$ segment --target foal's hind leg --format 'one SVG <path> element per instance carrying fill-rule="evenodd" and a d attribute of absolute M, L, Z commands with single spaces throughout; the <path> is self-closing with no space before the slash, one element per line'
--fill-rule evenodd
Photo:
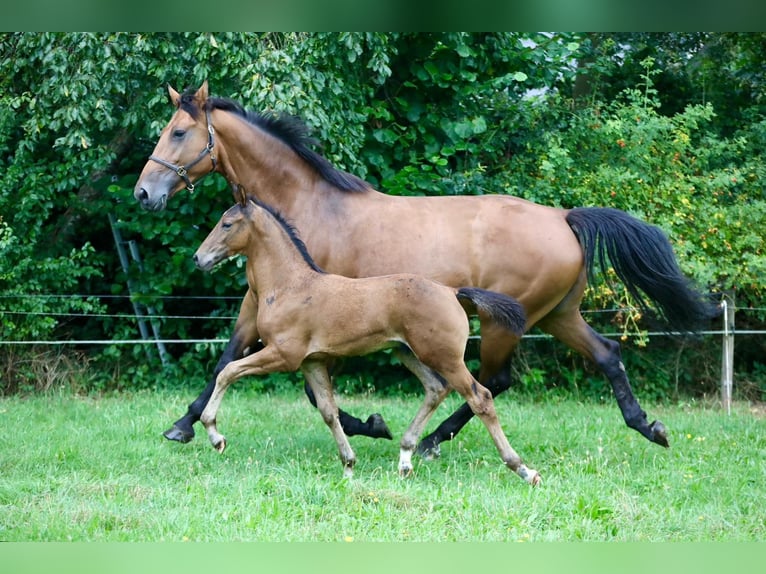
<path fill-rule="evenodd" d="M 302 364 L 301 369 L 316 398 L 317 406 L 321 413 L 324 421 L 330 429 L 338 447 L 339 453 L 343 467 L 343 478 L 351 478 L 353 474 L 353 469 L 356 459 L 355 455 L 341 426 L 339 418 L 339 412 L 333 397 L 333 391 L 325 363 L 314 361 L 307 361 Z"/>
<path fill-rule="evenodd" d="M 491 392 L 494 397 L 511 387 L 510 368 L 510 361 L 511 353 L 520 339 L 492 323 L 482 324 L 481 331 L 481 369 L 479 377 L 479 381 Z M 464 403 L 446 419 L 431 433 L 422 439 L 416 452 L 428 460 L 440 456 L 440 443 L 453 439 L 474 415 L 468 403 Z"/>
<path fill-rule="evenodd" d="M 508 468 L 515 472 L 530 484 L 534 486 L 540 483 L 541 479 L 537 471 L 526 466 L 522 461 L 520 457 L 511 446 L 498 420 L 492 396 L 489 390 L 474 379 L 468 370 L 461 363 L 455 373 L 446 377 L 452 387 L 463 396 L 475 415 L 479 417 L 486 427 L 496 446 L 502 459 Z"/>
<path fill-rule="evenodd" d="M 617 402 L 627 426 L 637 431 L 649 440 L 662 446 L 669 447 L 666 429 L 663 423 L 656 420 L 649 425 L 646 414 L 634 396 L 620 354 L 620 344 L 605 338 L 594 331 L 584 320 L 577 309 L 563 314 L 559 313 L 548 316 L 538 323 L 539 327 L 595 363 L 600 368 L 611 384 Z"/>

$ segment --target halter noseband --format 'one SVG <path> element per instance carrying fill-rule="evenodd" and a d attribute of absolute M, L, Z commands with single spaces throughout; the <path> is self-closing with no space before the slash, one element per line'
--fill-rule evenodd
<path fill-rule="evenodd" d="M 205 156 L 209 154 L 212 164 L 210 172 L 213 172 L 216 168 L 217 162 L 213 153 L 214 143 L 214 135 L 215 131 L 210 120 L 210 113 L 208 109 L 205 110 L 207 124 L 208 138 L 208 142 L 206 146 L 193 161 L 186 166 L 174 164 L 150 154 L 149 159 L 154 161 L 174 171 L 186 184 L 186 189 L 192 193 L 195 188 L 188 175 L 188 171 L 202 160 Z"/>

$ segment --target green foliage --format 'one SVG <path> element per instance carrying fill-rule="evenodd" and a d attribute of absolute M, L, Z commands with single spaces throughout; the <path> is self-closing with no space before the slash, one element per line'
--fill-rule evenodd
<path fill-rule="evenodd" d="M 535 201 L 571 207 L 582 205 L 606 205 L 623 209 L 664 229 L 673 243 L 683 269 L 701 285 L 717 291 L 736 292 L 738 304 L 760 306 L 763 300 L 764 272 L 766 265 L 762 230 L 766 222 L 766 199 L 762 192 L 764 177 L 762 147 L 757 145 L 762 137 L 762 120 L 730 138 L 721 137 L 711 128 L 716 116 L 711 105 L 691 105 L 674 116 L 661 115 L 652 77 L 657 73 L 650 58 L 644 62 L 644 74 L 636 87 L 626 90 L 614 101 L 586 108 L 569 115 L 568 120 L 560 129 L 547 131 L 542 137 L 528 144 L 530 153 L 513 159 L 508 174 L 515 192 Z M 613 297 L 599 297 L 599 305 L 610 306 L 622 304 L 619 290 L 612 292 Z"/>
<path fill-rule="evenodd" d="M 0 294 L 2 339 L 137 339 L 132 303 L 155 308 L 163 336 L 174 338 L 227 338 L 245 286 L 241 261 L 230 262 L 208 275 L 193 268 L 191 254 L 232 199 L 219 175 L 203 179 L 191 201 L 176 201 L 163 213 L 143 212 L 132 197 L 133 183 L 171 113 L 164 86 L 196 87 L 207 78 L 213 94 L 236 99 L 252 110 L 275 110 L 300 116 L 311 128 L 323 152 L 335 165 L 361 176 L 390 194 L 464 194 L 509 193 L 554 206 L 603 205 L 624 209 L 663 228 L 671 238 L 684 270 L 703 286 L 734 295 L 738 305 L 757 309 L 748 319 L 754 329 L 763 327 L 766 276 L 763 247 L 766 111 L 761 34 L 284 33 L 0 33 Z M 116 345 L 86 349 L 101 373 L 98 388 L 146 387 L 186 379 L 198 388 L 216 363 L 221 347 L 190 344 L 171 347 L 171 365 L 163 370 L 153 347 Z M 408 388 L 388 355 L 352 364 L 338 382 L 348 392 Z M 602 330 L 622 333 L 627 341 L 648 346 L 642 319 L 630 311 L 593 324 Z M 631 306 L 630 298 L 607 277 L 590 289 L 588 307 Z M 533 365 L 526 377 L 535 388 L 538 374 L 558 372 L 562 363 L 581 391 L 590 375 L 578 364 L 553 360 Z M 126 241 L 134 241 L 141 259 L 124 272 L 116 256 L 109 215 Z M 677 387 L 672 377 L 657 387 L 657 396 Z"/>

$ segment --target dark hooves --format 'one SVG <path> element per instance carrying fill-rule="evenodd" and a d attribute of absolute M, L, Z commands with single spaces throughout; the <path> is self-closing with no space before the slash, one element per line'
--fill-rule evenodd
<path fill-rule="evenodd" d="M 195 435 L 193 430 L 190 431 L 182 429 L 175 425 L 173 427 L 163 432 L 163 435 L 166 439 L 182 443 L 187 443 L 192 441 Z"/>
<path fill-rule="evenodd" d="M 652 433 L 652 441 L 666 448 L 670 447 L 667 436 L 667 432 L 665 426 L 662 422 L 656 420 L 650 425 L 650 429 Z"/>
<path fill-rule="evenodd" d="M 376 413 L 369 416 L 365 424 L 368 426 L 371 438 L 383 438 L 391 440 L 393 437 L 383 418 L 380 414 Z"/>

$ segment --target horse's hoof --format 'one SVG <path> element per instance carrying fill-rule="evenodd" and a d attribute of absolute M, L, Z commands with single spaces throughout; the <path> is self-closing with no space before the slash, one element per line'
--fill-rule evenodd
<path fill-rule="evenodd" d="M 650 426 L 652 436 L 651 440 L 656 443 L 666 448 L 670 446 L 668 441 L 666 428 L 662 422 L 655 420 Z"/>
<path fill-rule="evenodd" d="M 216 450 L 221 454 L 223 453 L 227 445 L 224 437 L 221 437 L 221 440 L 217 442 L 217 443 L 213 445 L 215 449 Z"/>
<path fill-rule="evenodd" d="M 399 468 L 399 474 L 400 478 L 407 478 L 413 475 L 413 467 L 411 466 L 404 466 Z"/>
<path fill-rule="evenodd" d="M 539 473 L 535 472 L 533 476 L 529 479 L 529 484 L 534 487 L 538 486 L 541 482 L 542 481 L 541 476 Z"/>
<path fill-rule="evenodd" d="M 423 459 L 428 461 L 436 459 L 440 457 L 440 445 L 433 439 L 429 439 L 428 437 L 419 443 L 416 452 L 416 454 L 420 455 Z"/>
<path fill-rule="evenodd" d="M 376 413 L 369 416 L 365 424 L 369 427 L 370 435 L 371 438 L 383 438 L 391 440 L 393 437 L 383 418 L 380 414 Z"/>
<path fill-rule="evenodd" d="M 192 441 L 195 435 L 194 431 L 193 429 L 187 430 L 182 429 L 175 424 L 173 427 L 163 432 L 164 437 L 169 440 L 183 443 L 187 443 Z"/>

